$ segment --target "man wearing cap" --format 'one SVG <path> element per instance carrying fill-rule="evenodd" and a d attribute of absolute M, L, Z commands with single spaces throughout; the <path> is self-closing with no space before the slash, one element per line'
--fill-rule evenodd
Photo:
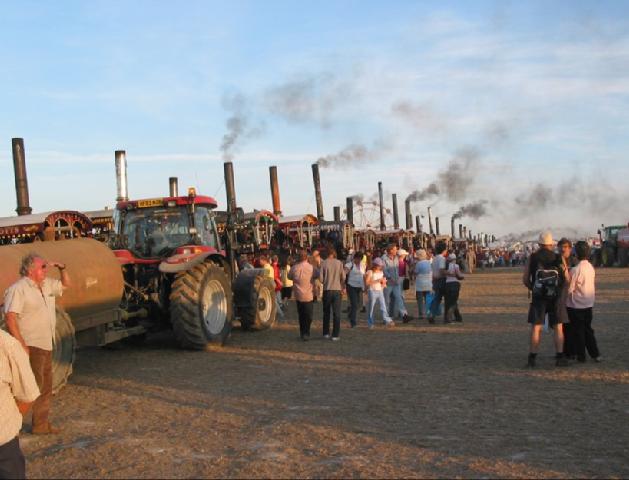
<path fill-rule="evenodd" d="M 401 316 L 405 324 L 411 319 L 405 306 L 402 294 L 402 285 L 403 279 L 400 275 L 400 256 L 398 253 L 398 247 L 394 244 L 390 244 L 387 248 L 386 253 L 381 258 L 384 264 L 383 271 L 387 284 L 384 290 L 384 296 L 389 315 L 393 318 L 396 314 Z M 402 249 L 403 254 L 408 253 Z"/>
<path fill-rule="evenodd" d="M 550 328 L 554 328 L 554 339 L 556 354 L 556 366 L 567 366 L 568 362 L 563 353 L 564 340 L 562 324 L 565 320 L 557 316 L 557 303 L 564 279 L 561 274 L 562 260 L 553 250 L 554 244 L 551 232 L 543 232 L 539 238 L 539 249 L 531 255 L 523 276 L 523 283 L 532 293 L 532 298 L 529 310 L 528 321 L 531 325 L 530 338 L 530 347 L 527 366 L 531 368 L 535 368 L 542 328 L 547 315 Z"/>
<path fill-rule="evenodd" d="M 60 432 L 49 421 L 49 416 L 52 393 L 52 353 L 56 322 L 55 297 L 61 296 L 64 288 L 70 287 L 70 280 L 64 265 L 57 262 L 48 262 L 36 254 L 30 253 L 22 259 L 20 271 L 21 278 L 6 290 L 4 300 L 4 310 L 8 332 L 18 341 L 29 356 L 31 367 L 41 394 L 33 404 L 32 434 L 52 434 Z M 46 277 L 49 266 L 59 269 L 61 280 Z"/>

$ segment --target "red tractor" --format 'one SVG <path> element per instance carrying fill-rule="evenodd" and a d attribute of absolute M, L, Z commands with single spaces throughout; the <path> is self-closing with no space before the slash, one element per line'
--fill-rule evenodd
<path fill-rule="evenodd" d="M 195 189 L 189 189 L 187 196 L 179 196 L 171 189 L 171 196 L 133 201 L 124 199 L 117 202 L 115 214 L 115 235 L 113 243 L 114 252 L 122 265 L 126 288 L 123 308 L 129 311 L 144 309 L 149 312 L 149 320 L 137 319 L 152 331 L 170 325 L 178 342 L 183 348 L 204 349 L 208 343 L 225 341 L 231 330 L 232 322 L 237 317 L 244 329 L 267 329 L 274 324 L 276 312 L 273 280 L 264 276 L 261 269 L 244 270 L 238 273 L 234 257 L 236 222 L 235 198 L 227 204 L 232 206 L 227 227 L 227 242 L 223 246 L 216 226 L 214 210 L 217 206 L 216 200 L 210 197 L 197 195 Z M 232 184 L 227 194 L 233 193 L 233 170 L 226 165 L 226 184 Z"/>

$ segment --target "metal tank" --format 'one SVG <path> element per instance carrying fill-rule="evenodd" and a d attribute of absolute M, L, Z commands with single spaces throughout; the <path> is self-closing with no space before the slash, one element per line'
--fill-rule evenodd
<path fill-rule="evenodd" d="M 114 319 L 122 298 L 124 286 L 121 267 L 113 252 L 104 244 L 96 240 L 84 238 L 55 242 L 38 242 L 27 244 L 0 246 L 0 293 L 4 293 L 7 288 L 20 278 L 19 271 L 22 258 L 32 252 L 47 260 L 65 263 L 72 284 L 56 302 L 70 315 L 76 332 L 90 328 Z M 51 278 L 60 278 L 57 268 L 50 268 L 48 274 Z"/>

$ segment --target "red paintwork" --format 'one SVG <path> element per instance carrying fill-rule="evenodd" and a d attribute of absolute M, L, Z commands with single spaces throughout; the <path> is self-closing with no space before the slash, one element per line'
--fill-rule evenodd
<path fill-rule="evenodd" d="M 135 257 L 131 251 L 127 250 L 113 250 L 114 255 L 116 256 L 121 265 L 134 264 L 156 264 L 160 262 L 160 259 L 142 259 Z"/>
<path fill-rule="evenodd" d="M 218 205 L 217 201 L 212 197 L 199 195 L 194 196 L 166 197 L 156 197 L 162 199 L 165 206 L 170 201 L 175 201 L 178 206 L 184 206 L 193 204 L 196 205 L 204 205 L 215 209 Z M 123 210 L 130 206 L 137 208 L 138 201 L 151 200 L 155 199 L 147 198 L 149 199 L 143 199 L 119 202 L 115 205 L 117 210 Z"/>

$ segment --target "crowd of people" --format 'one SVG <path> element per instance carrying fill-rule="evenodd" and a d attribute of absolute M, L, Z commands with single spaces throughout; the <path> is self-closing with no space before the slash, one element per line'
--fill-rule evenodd
<path fill-rule="evenodd" d="M 315 302 L 322 301 L 322 337 L 339 342 L 341 333 L 342 297 L 347 294 L 349 306 L 346 312 L 350 329 L 358 325 L 360 312 L 366 313 L 366 325 L 372 330 L 377 323 L 377 314 L 385 327 L 393 327 L 398 319 L 407 324 L 414 320 L 406 304 L 404 292 L 414 286 L 418 320 L 424 319 L 433 324 L 442 313 L 444 323 L 463 322 L 458 301 L 464 275 L 460 255 L 449 251 L 446 242 L 438 242 L 434 249 L 420 249 L 412 254 L 394 244 L 388 245 L 382 255 L 358 251 L 349 253 L 344 261 L 339 260 L 335 249 L 300 250 L 296 258 L 288 257 L 282 263 L 276 255 L 261 254 L 253 261 L 244 255 L 240 259 L 240 269 L 259 268 L 274 282 L 278 316 L 284 318 L 289 298 L 295 300 L 299 322 L 300 339 L 307 341 L 310 337 Z M 39 435 L 56 434 L 60 430 L 49 421 L 52 392 L 52 354 L 55 329 L 55 300 L 71 283 L 64 265 L 30 253 L 22 259 L 19 279 L 4 294 L 3 311 L 8 332 L 0 330 L 0 478 L 25 478 L 25 462 L 18 440 L 23 415 L 32 409 L 32 433 Z M 542 233 L 539 239 L 539 248 L 528 257 L 524 269 L 523 282 L 532 295 L 527 319 L 530 324 L 530 345 L 527 367 L 536 367 L 542 329 L 547 325 L 553 329 L 557 367 L 568 366 L 572 360 L 585 363 L 588 354 L 597 363 L 602 359 L 592 327 L 595 292 L 595 271 L 589 261 L 590 248 L 587 242 L 579 241 L 574 245 L 564 238 L 557 243 L 557 253 L 551 233 Z M 60 281 L 48 277 L 46 273 L 51 267 L 60 270 Z"/>
<path fill-rule="evenodd" d="M 309 340 L 314 302 L 321 301 L 323 308 L 323 336 L 338 342 L 340 335 L 342 308 L 342 298 L 346 295 L 349 305 L 345 311 L 350 329 L 357 326 L 359 313 L 366 313 L 366 324 L 371 329 L 375 327 L 378 313 L 383 325 L 392 327 L 399 318 L 405 324 L 416 318 L 409 313 L 403 293 L 415 286 L 417 305 L 417 318 L 433 323 L 443 313 L 444 323 L 461 322 L 462 318 L 458 304 L 459 293 L 464 275 L 457 254 L 448 252 L 446 242 L 439 242 L 434 249 L 419 249 L 413 255 L 394 244 L 389 244 L 382 254 L 350 250 L 344 261 L 338 260 L 335 248 L 325 248 L 300 251 L 296 257 L 288 256 L 282 262 L 277 255 L 261 254 L 252 260 L 246 255 L 241 256 L 239 269 L 262 268 L 267 276 L 274 282 L 276 295 L 276 307 L 280 321 L 284 318 L 285 311 L 291 298 L 295 299 L 300 325 L 300 335 L 303 340 Z"/>

